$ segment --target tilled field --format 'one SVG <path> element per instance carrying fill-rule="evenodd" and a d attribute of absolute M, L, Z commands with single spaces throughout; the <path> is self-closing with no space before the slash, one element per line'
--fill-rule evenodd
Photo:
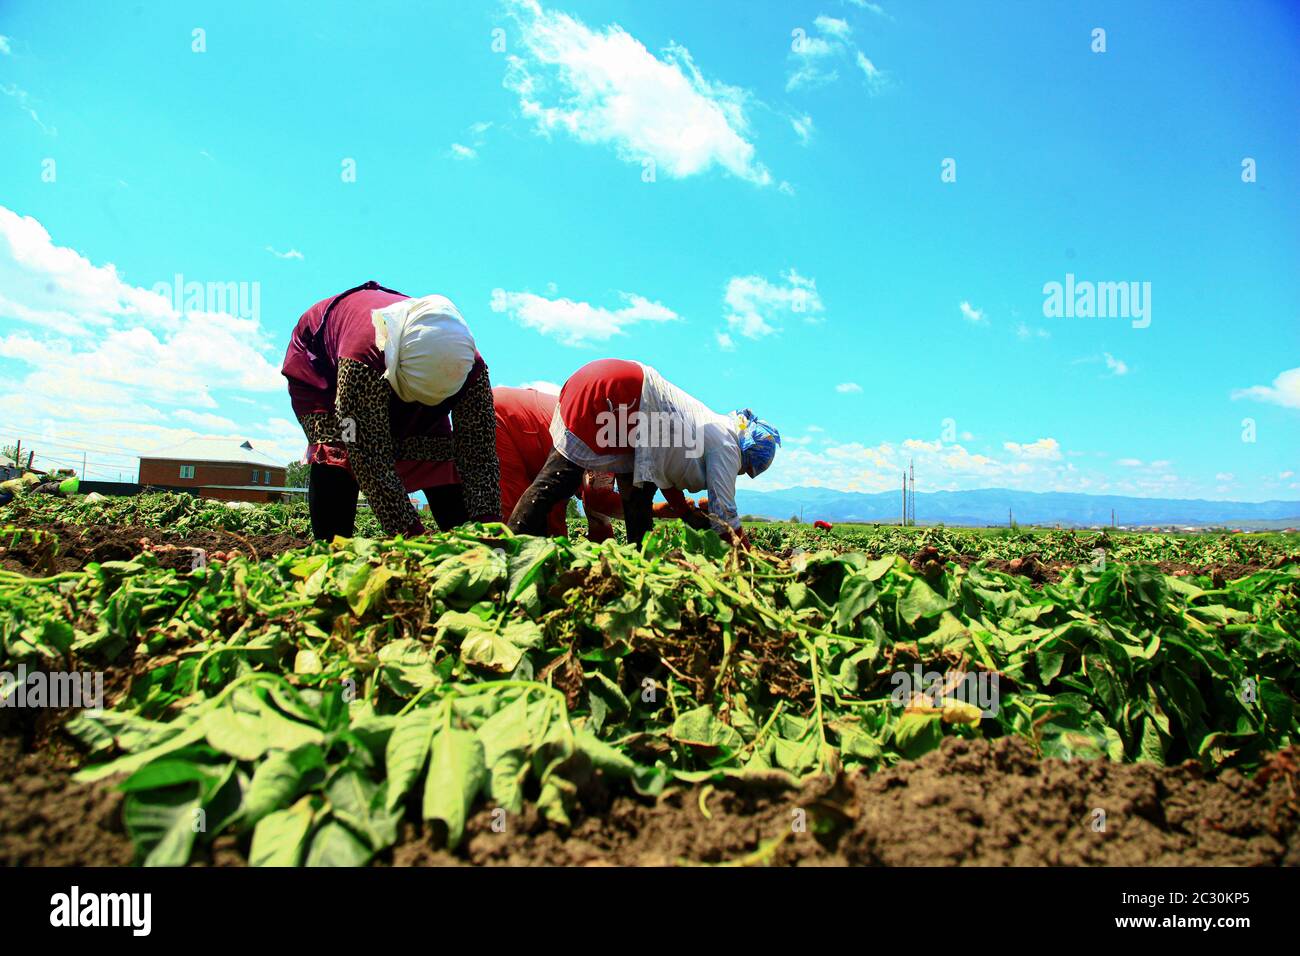
<path fill-rule="evenodd" d="M 52 521 L 0 541 L 0 616 L 9 668 L 48 638 L 47 620 L 64 619 L 85 667 L 102 671 L 112 713 L 113 746 L 82 717 L 48 709 L 0 710 L 0 865 L 117 865 L 144 860 L 226 866 L 257 862 L 369 862 L 379 865 L 1125 865 L 1293 865 L 1300 861 L 1295 741 L 1297 576 L 1286 552 L 1241 552 L 1244 562 L 1159 561 L 1098 571 L 1029 553 L 1015 559 L 922 546 L 899 559 L 874 555 L 755 557 L 746 565 L 679 529 L 638 555 L 623 547 L 498 538 L 489 530 L 409 544 L 313 546 L 299 536 Z M 1005 707 L 996 720 L 950 700 L 913 698 L 904 711 L 888 707 L 888 675 L 916 666 L 967 669 L 1001 677 Z M 363 681 L 368 710 L 346 739 L 290 721 L 295 748 L 259 738 L 253 711 L 338 724 L 319 692 L 351 680 Z M 259 690 L 229 708 L 240 729 L 208 727 L 196 744 L 147 760 L 173 717 L 191 707 L 198 720 L 250 679 Z M 244 806 L 214 833 L 175 849 L 149 826 L 171 807 L 215 809 L 233 792 Z M 257 789 L 268 767 L 287 753 L 324 761 L 278 796 Z M 311 822 L 288 848 L 268 847 L 265 824 L 308 812 Z M 433 742 L 414 767 L 395 743 L 411 725 Z M 115 755 L 131 764 L 123 773 L 78 783 L 73 774 Z M 513 707 L 526 722 L 512 729 L 522 750 L 503 752 L 495 734 Z M 1139 668 L 1128 672 L 1094 652 L 1118 638 Z M 1152 723 L 1127 724 L 1125 701 L 1151 698 Z M 389 781 L 404 774 L 417 799 L 386 799 Z M 1243 675 L 1264 698 L 1257 708 L 1234 700 Z M 467 749 L 444 767 L 437 747 L 447 734 Z M 1024 634 L 1047 649 L 1061 636 L 1059 656 L 1026 653 Z M 647 708 L 635 698 L 645 686 L 669 692 Z M 331 826 L 348 845 L 316 849 Z M 1197 657 L 1163 659 L 1186 641 Z M 194 573 L 195 548 L 213 565 Z M 422 808 L 417 780 L 428 760 Z M 364 800 L 341 793 L 341 778 Z"/>
<path fill-rule="evenodd" d="M 161 567 L 187 571 L 194 565 L 196 550 L 201 550 L 205 557 L 235 551 L 253 558 L 269 557 L 308 544 L 310 539 L 287 533 L 264 535 L 247 535 L 225 530 L 208 530 L 179 533 L 148 526 L 90 525 L 54 521 L 39 528 L 39 535 L 25 535 L 7 546 L 0 540 L 0 568 L 34 576 L 82 569 L 91 562 L 126 561 L 146 550 L 155 554 Z"/>
<path fill-rule="evenodd" d="M 1193 765 L 1173 767 L 1039 759 L 1025 743 L 1010 738 L 991 742 L 953 739 L 923 758 L 872 774 L 854 774 L 834 783 L 820 781 L 795 790 L 699 786 L 674 790 L 653 801 L 626 795 L 589 794 L 571 829 L 552 826 L 531 806 L 514 819 L 483 810 L 469 818 L 462 847 L 451 853 L 420 825 L 404 823 L 398 844 L 376 862 L 394 865 L 631 865 L 1049 865 L 1300 865 L 1296 776 L 1300 752 L 1293 750 L 1274 757 L 1270 771 L 1251 779 L 1231 770 L 1212 778 Z M 107 783 L 74 784 L 75 755 L 55 746 L 23 753 L 21 737 L 0 735 L 0 865 L 127 865 L 134 854 L 121 820 L 122 795 Z M 243 866 L 248 847 L 227 836 L 195 863 Z M 1105 829 L 1098 828 L 1098 809 L 1105 812 Z"/>

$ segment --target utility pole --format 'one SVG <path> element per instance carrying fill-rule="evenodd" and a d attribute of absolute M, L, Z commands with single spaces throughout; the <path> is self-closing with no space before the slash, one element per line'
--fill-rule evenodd
<path fill-rule="evenodd" d="M 915 492 L 914 463 L 912 459 L 909 459 L 909 477 L 911 494 L 910 501 L 909 524 L 914 526 L 916 522 L 915 517 Z"/>
<path fill-rule="evenodd" d="M 1112 516 L 1111 527 L 1114 528 L 1115 526 L 1115 512 L 1113 508 L 1112 509 Z"/>
<path fill-rule="evenodd" d="M 21 471 L 22 467 L 21 462 L 21 452 L 22 448 L 21 443 L 21 439 L 18 439 L 14 455 L 14 462 L 15 468 Z"/>
<path fill-rule="evenodd" d="M 83 480 L 86 478 L 87 456 L 87 453 L 83 449 L 83 464 L 80 476 Z"/>
<path fill-rule="evenodd" d="M 906 472 L 904 471 L 902 475 L 902 509 L 900 526 L 906 527 L 907 523 L 907 489 Z"/>
<path fill-rule="evenodd" d="M 1012 510 L 1009 506 L 1008 513 L 1008 527 L 1010 528 L 1014 527 L 1014 524 Z"/>

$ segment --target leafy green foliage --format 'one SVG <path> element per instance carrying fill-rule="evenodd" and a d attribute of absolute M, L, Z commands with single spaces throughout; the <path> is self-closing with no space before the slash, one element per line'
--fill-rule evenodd
<path fill-rule="evenodd" d="M 302 537 L 311 537 L 310 517 L 305 501 L 301 500 L 242 507 L 229 507 L 221 502 L 177 492 L 152 492 L 136 495 L 90 500 L 85 495 L 70 499 L 39 495 L 20 497 L 0 508 L 0 520 L 21 527 L 36 527 L 56 521 L 78 524 L 129 525 L 163 529 L 181 534 L 203 530 L 225 530 L 247 535 L 289 534 Z M 357 514 L 357 534 L 379 536 L 382 532 L 372 512 L 364 508 Z"/>
<path fill-rule="evenodd" d="M 942 555 L 964 555 L 983 560 L 1009 560 L 1031 554 L 1046 562 L 1097 563 L 1104 552 L 1105 561 L 1138 562 L 1167 562 L 1201 566 L 1257 563 L 1264 565 L 1300 558 L 1300 536 L 1278 532 L 1247 534 L 1204 532 L 1181 534 L 1109 530 L 1091 531 L 1068 529 L 960 529 L 937 527 L 922 528 L 841 524 L 828 531 L 792 522 L 758 522 L 746 528 L 754 545 L 773 552 L 808 551 L 861 552 L 874 555 L 909 554 L 924 548 L 933 548 Z"/>
<path fill-rule="evenodd" d="M 1094 567 L 1090 552 L 1058 582 L 1040 585 L 985 564 L 931 563 L 921 570 L 891 553 L 818 551 L 781 559 L 732 551 L 713 534 L 666 522 L 637 550 L 623 544 L 511 536 L 501 525 L 475 526 L 409 541 L 356 539 L 312 546 L 257 563 L 239 556 L 184 573 L 160 568 L 151 554 L 39 579 L 0 571 L 0 664 L 96 666 L 138 657 L 132 684 L 106 711 L 81 713 L 66 725 L 87 751 L 81 780 L 116 777 L 127 794 L 126 823 L 144 864 L 178 865 L 222 831 L 239 834 L 253 864 L 357 866 L 394 845 L 402 818 L 421 820 L 454 847 L 476 806 L 518 812 L 531 801 L 555 824 L 567 825 L 579 794 L 598 776 L 651 796 L 670 783 L 738 778 L 789 782 L 849 765 L 872 769 L 926 753 L 948 736 L 1021 736 L 1045 756 L 1254 767 L 1265 752 L 1296 741 L 1300 656 L 1300 566 L 1293 562 L 1215 587 L 1206 577 L 1167 577 L 1152 567 L 1115 559 Z M 995 714 L 947 691 L 898 697 L 898 677 L 916 673 L 997 677 Z"/>

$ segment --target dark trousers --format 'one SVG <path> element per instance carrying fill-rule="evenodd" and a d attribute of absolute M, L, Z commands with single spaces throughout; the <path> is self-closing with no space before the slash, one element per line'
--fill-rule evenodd
<path fill-rule="evenodd" d="M 507 522 L 509 529 L 517 534 L 545 535 L 548 528 L 548 516 L 555 504 L 566 501 L 578 491 L 584 475 L 584 469 L 570 462 L 557 452 L 552 449 L 539 473 L 519 499 Z"/>
<path fill-rule="evenodd" d="M 551 508 L 576 494 L 582 483 L 584 469 L 566 459 L 556 451 L 552 450 L 539 474 L 519 500 L 508 521 L 509 529 L 518 534 L 544 535 L 547 530 L 547 518 Z M 639 544 L 653 524 L 653 499 L 657 489 L 654 485 L 638 488 L 633 486 L 631 474 L 619 474 L 617 478 L 629 543 Z"/>
<path fill-rule="evenodd" d="M 354 537 L 360 487 L 350 472 L 342 467 L 318 464 L 311 464 L 307 495 L 313 535 L 318 540 L 332 540 L 334 536 Z M 460 485 L 446 485 L 423 490 L 438 528 L 445 531 L 464 523 L 468 520 Z"/>

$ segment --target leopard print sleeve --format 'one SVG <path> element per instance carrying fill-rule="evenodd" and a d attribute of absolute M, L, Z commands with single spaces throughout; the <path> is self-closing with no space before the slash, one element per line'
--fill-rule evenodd
<path fill-rule="evenodd" d="M 465 390 L 452 410 L 453 434 L 456 466 L 461 479 L 467 514 L 471 520 L 501 521 L 500 471 L 496 448 L 496 418 L 491 384 L 487 368 L 483 367 L 479 375 Z"/>
<path fill-rule="evenodd" d="M 391 433 L 389 414 L 391 389 L 382 372 L 353 359 L 340 358 L 338 368 L 336 410 L 345 441 L 350 430 L 352 440 L 347 442 L 349 462 L 360 487 L 385 533 L 390 535 L 410 533 L 421 526 L 418 514 L 411 503 L 396 469 L 396 449 Z"/>

